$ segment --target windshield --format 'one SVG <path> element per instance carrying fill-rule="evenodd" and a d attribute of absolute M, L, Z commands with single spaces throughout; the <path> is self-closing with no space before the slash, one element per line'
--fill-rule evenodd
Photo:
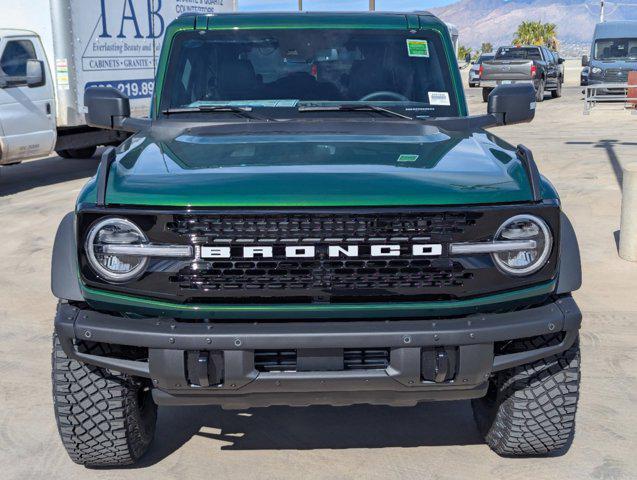
<path fill-rule="evenodd" d="M 517 47 L 502 47 L 498 49 L 495 58 L 497 60 L 502 60 L 500 59 L 509 60 L 521 59 L 528 60 L 542 60 L 540 49 L 536 47 L 521 48 Z"/>
<path fill-rule="evenodd" d="M 279 29 L 275 30 L 193 31 L 177 34 L 172 47 L 161 102 L 160 111 L 209 105 L 233 105 L 274 108 L 297 107 L 303 104 L 351 104 L 356 102 L 395 107 L 429 116 L 458 116 L 458 103 L 452 87 L 451 72 L 440 37 L 435 32 L 412 34 L 403 32 L 364 30 Z"/>
<path fill-rule="evenodd" d="M 600 39 L 595 42 L 594 54 L 594 58 L 598 60 L 637 60 L 637 38 L 619 38 L 615 39 Z"/>

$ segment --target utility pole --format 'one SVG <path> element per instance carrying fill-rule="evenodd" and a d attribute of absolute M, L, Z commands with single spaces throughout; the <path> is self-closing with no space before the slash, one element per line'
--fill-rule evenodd
<path fill-rule="evenodd" d="M 303 0 L 298 0 L 298 9 L 299 11 L 303 11 Z"/>
<path fill-rule="evenodd" d="M 600 20 L 600 21 L 602 24 L 605 20 L 605 4 L 604 0 L 601 0 Z"/>
<path fill-rule="evenodd" d="M 375 0 L 369 0 L 369 11 L 375 11 Z"/>

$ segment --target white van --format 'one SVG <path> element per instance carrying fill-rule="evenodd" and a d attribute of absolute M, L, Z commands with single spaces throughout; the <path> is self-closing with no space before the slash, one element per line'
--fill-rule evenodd
<path fill-rule="evenodd" d="M 0 163 L 5 164 L 18 162 L 24 159 L 48 155 L 55 147 L 57 138 L 56 109 L 53 80 L 47 64 L 44 50 L 38 36 L 33 32 L 21 30 L 0 30 Z"/>

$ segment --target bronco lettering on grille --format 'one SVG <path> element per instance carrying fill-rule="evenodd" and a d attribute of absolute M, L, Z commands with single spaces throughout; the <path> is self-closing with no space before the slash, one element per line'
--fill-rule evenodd
<path fill-rule="evenodd" d="M 279 255 L 288 258 L 316 258 L 318 253 L 324 253 L 330 258 L 350 257 L 354 258 L 359 257 L 359 245 L 336 246 L 332 245 L 318 246 L 297 246 L 282 246 Z M 246 246 L 240 248 L 240 253 L 234 256 L 242 258 L 273 258 L 275 254 L 275 246 Z M 396 257 L 401 256 L 401 244 L 379 244 L 366 246 L 371 257 Z M 228 246 L 201 246 L 201 259 L 229 259 L 233 257 L 233 249 Z M 442 255 L 442 244 L 413 244 L 409 254 L 415 257 L 436 257 Z"/>

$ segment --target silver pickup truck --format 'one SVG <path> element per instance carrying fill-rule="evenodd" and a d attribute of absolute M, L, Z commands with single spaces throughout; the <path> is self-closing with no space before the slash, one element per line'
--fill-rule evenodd
<path fill-rule="evenodd" d="M 541 102 L 544 98 L 545 92 L 550 91 L 553 98 L 560 97 L 564 79 L 563 66 L 564 60 L 558 54 L 540 46 L 525 46 L 521 47 L 507 46 L 498 49 L 493 60 L 483 62 L 480 71 L 480 84 L 483 89 L 483 100 L 487 103 L 490 92 L 498 85 L 516 83 L 532 83 L 536 91 L 536 101 Z"/>

